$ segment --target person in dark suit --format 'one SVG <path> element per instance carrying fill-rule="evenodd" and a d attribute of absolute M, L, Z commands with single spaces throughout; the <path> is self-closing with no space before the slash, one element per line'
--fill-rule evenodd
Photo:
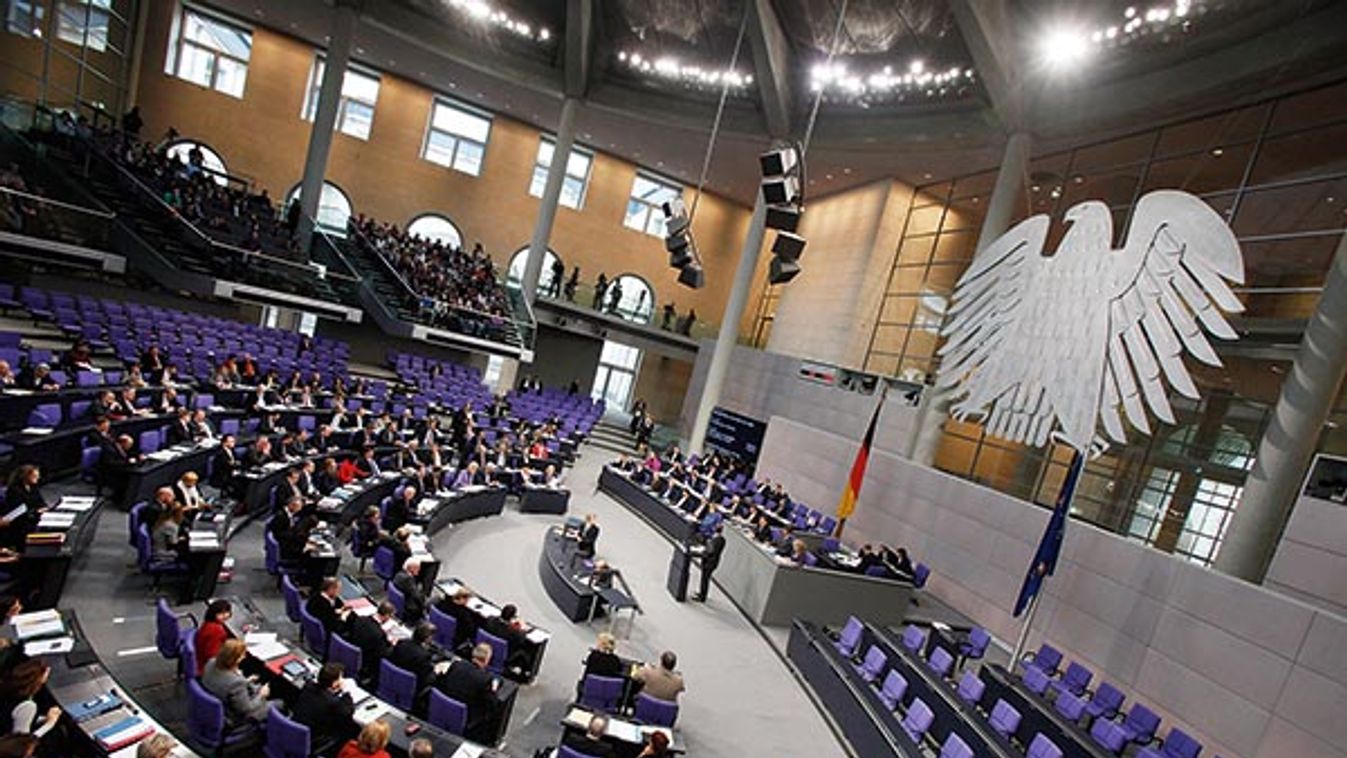
<path fill-rule="evenodd" d="M 239 469 L 240 463 L 235 451 L 236 439 L 234 435 L 226 435 L 221 440 L 220 449 L 215 454 L 210 484 L 218 489 L 225 490 L 232 488 L 232 481 Z"/>
<path fill-rule="evenodd" d="M 340 581 L 334 577 L 325 577 L 319 584 L 316 591 L 311 594 L 305 605 L 307 611 L 322 624 L 325 630 L 330 634 L 334 632 L 345 632 L 350 612 L 340 600 Z"/>
<path fill-rule="evenodd" d="M 400 497 L 395 496 L 391 500 L 383 519 L 383 526 L 388 531 L 393 531 L 408 523 L 411 516 L 415 511 L 418 493 L 416 486 L 407 485 L 403 489 Z"/>
<path fill-rule="evenodd" d="M 403 639 L 396 644 L 387 656 L 387 660 L 394 665 L 416 676 L 418 692 L 428 688 L 438 671 L 431 646 L 435 629 L 428 622 L 415 626 L 412 637 Z M 440 666 L 441 671 L 445 668 Z"/>
<path fill-rule="evenodd" d="M 586 515 L 584 523 L 577 536 L 577 553 L 588 558 L 595 554 L 596 544 L 600 534 L 600 529 L 597 523 L 597 515 L 590 513 Z"/>
<path fill-rule="evenodd" d="M 321 468 L 313 476 L 314 487 L 320 496 L 327 496 L 341 485 L 337 474 L 337 464 L 335 459 L 329 457 L 323 459 Z"/>
<path fill-rule="evenodd" d="M 105 390 L 97 394 L 91 402 L 89 408 L 89 412 L 90 416 L 96 419 L 100 417 L 111 417 L 118 408 L 114 393 L 110 390 Z"/>
<path fill-rule="evenodd" d="M 273 458 L 270 439 L 264 436 L 260 436 L 252 447 L 244 457 L 244 466 L 250 469 L 259 468 L 272 461 Z"/>
<path fill-rule="evenodd" d="M 0 517 L 0 546 L 12 550 L 21 550 L 26 541 L 27 535 L 36 527 L 40 512 L 47 510 L 47 504 L 39 488 L 41 473 L 37 465 L 25 464 L 16 468 L 11 476 L 4 497 L 4 514 L 10 514 L 21 507 L 25 510 L 11 521 Z"/>
<path fill-rule="evenodd" d="M 114 501 L 120 503 L 125 502 L 131 471 L 140 461 L 140 456 L 134 452 L 134 440 L 128 435 L 122 434 L 107 444 L 109 437 L 100 437 L 98 441 L 102 450 L 100 458 L 100 474 L 102 481 L 110 487 Z"/>
<path fill-rule="evenodd" d="M 194 441 L 194 435 L 191 424 L 191 412 L 186 408 L 180 408 L 177 412 L 175 421 L 168 426 L 166 437 L 167 447 Z"/>
<path fill-rule="evenodd" d="M 754 539 L 765 544 L 772 543 L 772 529 L 771 524 L 767 516 L 759 514 L 754 530 Z"/>
<path fill-rule="evenodd" d="M 295 498 L 285 501 L 285 506 L 276 513 L 268 524 L 268 529 L 278 543 L 281 560 L 289 562 L 296 562 L 302 559 L 305 546 L 307 542 L 307 535 L 300 529 L 300 512 L 303 507 L 303 499 Z"/>
<path fill-rule="evenodd" d="M 507 644 L 507 658 L 505 668 L 522 670 L 527 664 L 527 654 L 524 648 L 529 644 L 524 624 L 517 616 L 517 607 L 511 603 L 503 606 L 499 615 L 484 620 L 481 626 L 482 630 L 504 640 Z"/>
<path fill-rule="evenodd" d="M 484 744 L 493 744 L 497 715 L 495 692 L 498 684 L 487 669 L 492 655 L 492 648 L 484 642 L 473 647 L 471 661 L 455 660 L 448 670 L 436 683 L 436 687 L 444 694 L 464 704 L 468 711 L 465 734 L 468 739 Z"/>
<path fill-rule="evenodd" d="M 725 539 L 723 535 L 723 523 L 718 523 L 714 528 L 713 536 L 708 540 L 701 558 L 701 577 L 700 592 L 696 599 L 700 602 L 705 602 L 708 594 L 711 578 L 718 565 L 725 546 Z"/>
<path fill-rule="evenodd" d="M 620 658 L 616 653 L 616 639 L 611 633 L 603 632 L 598 635 L 596 646 L 589 653 L 585 661 L 583 676 L 595 675 L 609 677 L 622 677 L 625 671 L 625 666 Z"/>
<path fill-rule="evenodd" d="M 421 570 L 421 560 L 417 557 L 410 557 L 404 561 L 402 570 L 398 571 L 393 578 L 393 586 L 403 593 L 404 599 L 404 612 L 402 618 L 406 623 L 413 624 L 419 622 L 424 617 L 428 600 L 424 590 L 418 578 Z"/>
<path fill-rule="evenodd" d="M 563 739 L 562 744 L 585 755 L 595 758 L 615 758 L 616 754 L 613 747 L 602 740 L 608 726 L 608 720 L 606 716 L 597 713 L 592 716 L 584 733 L 569 732 Z"/>
<path fill-rule="evenodd" d="M 464 587 L 459 587 L 455 593 L 442 599 L 436 606 L 438 610 L 454 618 L 456 625 L 453 645 L 456 650 L 475 637 L 480 617 L 467 606 L 472 597 L 472 591 Z"/>
<path fill-rule="evenodd" d="M 360 649 L 362 656 L 362 669 L 357 675 L 364 681 L 374 681 L 377 677 L 380 661 L 388 654 L 390 646 L 382 626 L 396 615 L 396 609 L 389 601 L 381 602 L 373 616 L 352 615 L 346 635 L 350 643 Z"/>
<path fill-rule="evenodd" d="M 311 681 L 303 687 L 292 709 L 291 716 L 294 720 L 309 727 L 313 754 L 325 754 L 332 748 L 355 736 L 356 730 L 352 719 L 354 704 L 350 695 L 344 692 L 343 667 L 338 663 L 326 663 L 320 670 L 315 680 Z"/>
<path fill-rule="evenodd" d="M 297 497 L 302 501 L 306 500 L 299 486 L 301 472 L 298 467 L 292 467 L 287 471 L 284 479 L 276 485 L 275 503 L 279 504 L 288 503 Z"/>

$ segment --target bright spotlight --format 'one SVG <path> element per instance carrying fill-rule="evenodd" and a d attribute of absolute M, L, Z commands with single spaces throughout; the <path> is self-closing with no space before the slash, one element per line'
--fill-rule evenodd
<path fill-rule="evenodd" d="M 1053 68 L 1065 68 L 1082 62 L 1090 53 L 1090 44 L 1088 36 L 1080 30 L 1067 27 L 1057 27 L 1048 31 L 1041 39 L 1039 45 L 1040 56 L 1044 63 Z"/>

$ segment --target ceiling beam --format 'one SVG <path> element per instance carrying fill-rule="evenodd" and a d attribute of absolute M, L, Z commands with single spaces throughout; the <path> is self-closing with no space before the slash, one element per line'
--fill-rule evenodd
<path fill-rule="evenodd" d="M 583 98 L 587 92 L 591 76 L 595 41 L 593 0 L 567 0 L 566 32 L 563 53 L 565 68 L 565 92 L 568 97 Z"/>
<path fill-rule="evenodd" d="M 792 132 L 792 93 L 790 85 L 791 54 L 789 45 L 770 0 L 750 0 L 748 33 L 754 57 L 756 79 L 769 136 L 773 138 L 788 138 Z"/>
<path fill-rule="evenodd" d="M 974 64 L 977 74 L 990 98 L 992 106 L 1007 132 L 1017 131 L 1025 127 L 1022 54 L 1013 44 L 1015 26 L 1012 14 L 1005 0 L 950 0 L 949 5 Z"/>

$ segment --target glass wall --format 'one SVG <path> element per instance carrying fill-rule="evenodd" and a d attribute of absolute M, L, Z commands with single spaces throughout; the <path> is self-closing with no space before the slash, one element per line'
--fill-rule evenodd
<path fill-rule="evenodd" d="M 1077 491 L 1073 515 L 1201 564 L 1213 562 L 1309 315 L 1314 311 L 1331 258 L 1347 226 L 1347 82 L 1032 159 L 1023 181 L 1014 222 L 1042 212 L 1054 221 L 1046 248 L 1054 250 L 1063 232 L 1062 215 L 1083 200 L 1103 200 L 1114 212 L 1115 248 L 1123 243 L 1132 208 L 1142 195 L 1155 189 L 1181 189 L 1197 195 L 1228 219 L 1243 248 L 1247 281 L 1235 289 L 1246 309 L 1233 323 L 1241 340 L 1226 344 L 1214 341 L 1223 364 L 1219 369 L 1187 362 L 1203 398 L 1199 403 L 1171 393 L 1176 425 L 1154 422 L 1154 437 L 1137 436 L 1089 463 Z M 938 369 L 939 330 L 952 289 L 972 258 L 996 172 L 989 170 L 921 187 L 908 215 L 867 353 L 865 370 L 915 381 L 929 381 Z M 978 423 L 947 420 L 935 466 L 1038 504 L 1051 505 L 1065 476 L 1071 452 L 1064 448 L 1031 449 L 986 436 Z M 1320 447 L 1347 450 L 1347 397 L 1342 397 Z M 771 328 L 762 304 L 755 334 Z"/>

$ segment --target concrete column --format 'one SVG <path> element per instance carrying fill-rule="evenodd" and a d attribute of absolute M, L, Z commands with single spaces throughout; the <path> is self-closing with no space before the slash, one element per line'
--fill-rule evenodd
<path fill-rule="evenodd" d="M 1308 322 L 1295 361 L 1282 386 L 1280 396 L 1267 429 L 1259 445 L 1254 464 L 1216 560 L 1216 569 L 1257 584 L 1262 582 L 1299 493 L 1302 482 L 1347 370 L 1347 235 L 1343 235 L 1329 271 L 1315 312 Z"/>
<path fill-rule="evenodd" d="M 126 79 L 126 90 L 122 111 L 128 110 L 137 104 L 143 59 L 145 40 L 148 30 L 149 10 L 152 0 L 139 0 L 136 4 L 136 14 L 135 25 L 131 31 L 133 37 L 133 41 L 129 64 L 128 75 Z"/>
<path fill-rule="evenodd" d="M 308 145 L 300 194 L 301 216 L 298 232 L 301 249 L 308 252 L 318 209 L 337 117 L 343 80 L 348 64 L 358 18 L 357 3 L 350 0 L 338 0 L 333 11 L 333 23 L 329 44 L 326 51 L 324 74 L 320 84 L 319 97 Z"/>
<path fill-rule="evenodd" d="M 688 447 L 691 452 L 702 452 L 712 410 L 718 403 L 732 353 L 736 345 L 740 321 L 747 303 L 753 277 L 757 267 L 764 239 L 766 206 L 759 191 L 734 279 L 720 327 L 695 416 Z"/>
<path fill-rule="evenodd" d="M 538 284 L 552 228 L 559 205 L 559 200 L 566 174 L 566 169 L 575 137 L 575 118 L 579 100 L 568 96 L 563 101 L 553 152 L 529 250 L 521 285 L 525 297 L 531 306 L 536 300 Z"/>
<path fill-rule="evenodd" d="M 1027 132 L 1020 131 L 1010 135 L 1005 146 L 1002 160 L 980 232 L 976 248 L 979 253 L 1004 233 L 1008 229 L 1019 201 L 1028 164 L 1031 140 Z M 924 398 L 911 451 L 911 459 L 920 465 L 929 466 L 933 464 L 950 403 L 946 395 L 932 395 Z"/>
<path fill-rule="evenodd" d="M 495 394 L 504 394 L 510 391 L 515 385 L 520 364 L 518 360 L 511 358 L 502 358 L 502 363 L 500 372 L 497 381 L 492 390 Z"/>

